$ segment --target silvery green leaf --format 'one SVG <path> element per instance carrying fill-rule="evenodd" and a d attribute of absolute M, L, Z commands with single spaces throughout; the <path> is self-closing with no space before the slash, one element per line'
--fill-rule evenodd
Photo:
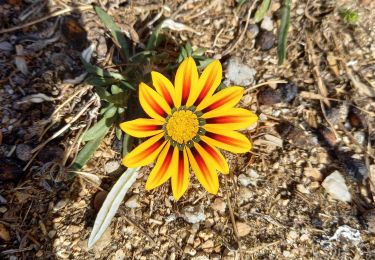
<path fill-rule="evenodd" d="M 90 63 L 91 58 L 92 54 L 95 49 L 95 45 L 93 44 L 92 43 L 89 47 L 82 51 L 82 58 L 88 63 Z"/>
<path fill-rule="evenodd" d="M 98 214 L 94 223 L 93 229 L 88 240 L 88 247 L 91 248 L 100 238 L 110 224 L 118 209 L 122 201 L 128 190 L 133 184 L 136 180 L 138 173 L 139 168 L 128 168 L 122 175 L 111 189 L 98 213 Z"/>

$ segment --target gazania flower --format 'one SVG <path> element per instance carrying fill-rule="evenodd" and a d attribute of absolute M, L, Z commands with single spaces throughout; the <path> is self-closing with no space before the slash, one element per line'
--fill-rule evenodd
<path fill-rule="evenodd" d="M 146 184 L 146 189 L 150 190 L 159 186 L 171 178 L 173 196 L 177 200 L 184 194 L 188 187 L 191 167 L 202 186 L 209 192 L 215 195 L 218 191 L 219 185 L 217 171 L 227 175 L 229 171 L 228 164 L 219 149 L 223 149 L 235 153 L 246 153 L 253 147 L 247 137 L 235 130 L 243 129 L 255 123 L 258 119 L 254 113 L 246 109 L 233 107 L 240 101 L 243 94 L 243 88 L 237 86 L 229 87 L 215 93 L 222 80 L 222 68 L 220 62 L 216 60 L 207 66 L 199 78 L 196 65 L 193 58 L 189 57 L 182 62 L 176 73 L 174 85 L 165 77 L 156 71 L 151 73 L 154 89 L 141 82 L 139 86 L 139 97 L 140 103 L 145 112 L 150 118 L 141 118 L 119 124 L 121 129 L 132 136 L 140 138 L 149 138 L 137 147 L 123 159 L 123 164 L 130 168 L 142 166 L 157 161 L 148 178 Z"/>

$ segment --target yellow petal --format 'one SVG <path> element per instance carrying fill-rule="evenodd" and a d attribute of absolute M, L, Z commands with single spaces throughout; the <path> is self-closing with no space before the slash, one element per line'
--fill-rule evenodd
<path fill-rule="evenodd" d="M 178 149 L 171 146 L 169 141 L 164 147 L 159 156 L 156 163 L 149 176 L 147 180 L 145 188 L 149 190 L 153 189 L 159 186 L 168 180 L 171 176 L 171 175 L 175 173 L 178 166 Z"/>
<path fill-rule="evenodd" d="M 230 130 L 234 130 L 243 129 L 248 127 L 258 121 L 258 116 L 251 111 L 241 108 L 229 108 L 225 110 L 214 110 L 209 112 L 202 115 L 202 118 L 206 118 L 206 124 L 213 127 L 218 128 Z"/>
<path fill-rule="evenodd" d="M 202 112 L 205 113 L 215 110 L 224 110 L 233 107 L 239 102 L 243 95 L 244 89 L 241 87 L 236 86 L 234 87 L 228 87 L 214 94 L 212 97 L 204 99 L 197 107 L 197 110 Z"/>
<path fill-rule="evenodd" d="M 163 133 L 160 133 L 150 138 L 138 146 L 123 158 L 122 162 L 125 166 L 129 168 L 133 168 L 146 165 L 149 164 L 155 160 L 164 146 L 166 142 L 163 137 Z"/>
<path fill-rule="evenodd" d="M 186 105 L 186 104 L 193 87 L 194 89 L 197 85 L 198 77 L 198 73 L 196 65 L 194 60 L 192 57 L 188 57 L 181 63 L 176 73 L 175 79 L 176 107 L 178 107 L 181 105 Z"/>
<path fill-rule="evenodd" d="M 176 105 L 175 96 L 175 90 L 173 85 L 170 81 L 170 80 L 160 73 L 153 71 L 152 70 L 151 74 L 153 85 L 158 93 L 165 99 L 170 107 L 172 107 Z"/>
<path fill-rule="evenodd" d="M 124 122 L 120 124 L 120 128 L 126 133 L 132 136 L 139 138 L 147 137 L 155 135 L 160 133 L 163 131 L 162 128 L 163 122 L 159 120 L 146 118 L 140 118 L 133 120 Z"/>
<path fill-rule="evenodd" d="M 147 114 L 152 118 L 164 121 L 166 116 L 171 113 L 171 109 L 167 103 L 162 96 L 159 95 L 156 91 L 152 89 L 144 83 L 140 83 L 139 88 L 139 99 L 142 107 Z"/>
<path fill-rule="evenodd" d="M 182 151 L 178 151 L 178 166 L 177 168 L 172 175 L 171 182 L 173 195 L 176 201 L 179 200 L 186 191 L 188 187 L 189 183 L 189 164 L 187 154 L 185 149 Z"/>
<path fill-rule="evenodd" d="M 191 148 L 186 148 L 190 164 L 198 180 L 201 184 L 208 192 L 213 194 L 217 194 L 219 186 L 218 176 L 214 167 L 212 167 L 213 162 L 212 158 L 204 153 L 200 153 L 195 147 Z"/>
<path fill-rule="evenodd" d="M 206 67 L 198 81 L 197 86 L 192 88 L 187 104 L 188 107 L 192 105 L 196 106 L 200 104 L 204 99 L 211 97 L 220 84 L 222 79 L 222 68 L 221 63 L 217 60 L 215 60 Z"/>
<path fill-rule="evenodd" d="M 228 164 L 226 160 L 219 150 L 214 147 L 203 141 L 194 144 L 194 146 L 205 158 L 207 157 L 211 157 L 212 166 L 219 171 L 224 174 L 228 174 L 229 172 L 229 168 Z"/>
<path fill-rule="evenodd" d="M 213 146 L 235 153 L 245 153 L 251 150 L 252 145 L 248 138 L 244 135 L 235 131 L 222 129 L 217 129 L 211 126 L 205 125 L 204 127 L 207 132 L 206 132 L 204 136 L 201 136 L 201 139 L 205 142 Z"/>

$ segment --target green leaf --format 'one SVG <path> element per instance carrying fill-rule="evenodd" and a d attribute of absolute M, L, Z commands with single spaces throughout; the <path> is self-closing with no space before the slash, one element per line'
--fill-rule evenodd
<path fill-rule="evenodd" d="M 153 50 L 161 43 L 163 39 L 160 34 L 162 30 L 163 22 L 162 20 L 162 22 L 156 26 L 151 35 L 148 41 L 146 46 L 146 50 L 149 51 Z"/>
<path fill-rule="evenodd" d="M 181 54 L 183 58 L 189 57 L 188 56 L 188 54 L 185 48 L 183 46 L 181 49 Z"/>
<path fill-rule="evenodd" d="M 120 51 L 121 54 L 125 60 L 128 60 L 129 56 L 129 48 L 127 42 L 120 29 L 113 20 L 112 17 L 107 14 L 104 10 L 97 6 L 96 5 L 95 10 L 96 12 L 103 23 L 111 33 L 114 39 L 121 48 Z"/>
<path fill-rule="evenodd" d="M 96 87 L 104 87 L 109 85 L 116 84 L 119 82 L 117 79 L 109 78 L 105 78 L 95 75 L 90 75 L 86 78 L 85 82 L 88 84 L 92 85 Z"/>
<path fill-rule="evenodd" d="M 237 5 L 236 10 L 237 8 L 237 11 L 241 9 L 242 5 L 246 2 L 248 1 L 246 0 L 240 0 Z"/>
<path fill-rule="evenodd" d="M 134 91 L 137 89 L 129 83 L 127 81 L 125 77 L 119 73 L 111 72 L 104 70 L 81 59 L 86 69 L 90 74 L 86 80 L 87 83 L 94 86 L 100 86 L 102 87 L 114 84 L 118 85 L 122 87 L 130 89 Z"/>
<path fill-rule="evenodd" d="M 187 51 L 187 56 L 191 56 L 193 52 L 193 51 L 192 47 L 190 43 L 188 43 L 185 45 L 186 53 Z"/>
<path fill-rule="evenodd" d="M 84 146 L 78 154 L 72 166 L 71 167 L 72 170 L 78 170 L 82 168 L 87 162 L 91 157 L 95 151 L 96 151 L 105 135 L 103 135 L 98 138 L 90 141 Z"/>
<path fill-rule="evenodd" d="M 101 119 L 85 133 L 83 137 L 83 141 L 88 141 L 96 139 L 103 135 L 105 135 L 114 122 L 115 120 L 115 116 L 118 108 L 111 104 L 111 107 L 107 110 L 106 111 Z"/>
<path fill-rule="evenodd" d="M 111 89 L 112 94 L 117 94 L 125 92 L 122 90 L 124 89 L 122 89 L 119 87 L 115 85 L 113 85 L 112 84 Z"/>
<path fill-rule="evenodd" d="M 195 50 L 192 54 L 192 56 L 201 56 L 205 53 L 206 49 L 204 48 L 199 48 Z"/>
<path fill-rule="evenodd" d="M 134 184 L 138 175 L 139 168 L 128 168 L 117 181 L 108 194 L 101 207 L 95 220 L 94 225 L 92 231 L 88 240 L 88 247 L 90 248 L 98 241 L 110 224 L 125 196 L 130 187 Z"/>
<path fill-rule="evenodd" d="M 129 94 L 126 92 L 122 92 L 117 94 L 112 94 L 107 100 L 112 103 L 116 105 L 118 107 L 127 107 L 128 100 L 129 98 Z"/>
<path fill-rule="evenodd" d="M 108 101 L 108 98 L 112 97 L 111 96 L 111 94 L 103 87 L 96 85 L 94 85 L 96 91 L 99 96 L 102 100 L 104 100 Z"/>
<path fill-rule="evenodd" d="M 121 140 L 122 134 L 122 130 L 120 128 L 116 127 L 115 131 L 115 135 L 118 140 Z"/>
<path fill-rule="evenodd" d="M 111 78 L 119 80 L 126 80 L 126 78 L 121 74 L 113 72 L 108 71 L 101 68 L 97 66 L 91 64 L 87 62 L 83 59 L 81 57 L 81 61 L 83 62 L 85 69 L 86 67 L 87 72 L 92 74 L 97 75 L 104 78 Z"/>
<path fill-rule="evenodd" d="M 131 148 L 134 142 L 134 138 L 131 136 L 125 133 L 123 137 L 123 145 L 122 156 L 125 157 L 131 150 Z"/>
<path fill-rule="evenodd" d="M 207 58 L 203 60 L 198 60 L 199 63 L 198 68 L 201 69 L 205 68 L 206 67 L 211 63 L 215 60 L 214 59 L 208 58 Z"/>
<path fill-rule="evenodd" d="M 281 22 L 278 35 L 278 44 L 277 48 L 278 60 L 278 65 L 282 65 L 286 56 L 286 48 L 288 32 L 289 27 L 290 23 L 290 1 L 292 0 L 284 0 L 283 5 L 281 9 Z"/>
<path fill-rule="evenodd" d="M 118 107 L 126 107 L 129 97 L 129 91 L 124 91 L 121 89 L 123 91 L 116 94 L 112 94 L 108 92 L 105 88 L 97 85 L 94 85 L 95 89 L 97 93 L 101 99 L 102 100 L 106 101 L 115 105 Z"/>
<path fill-rule="evenodd" d="M 353 25 L 357 24 L 359 19 L 359 15 L 358 11 L 354 10 L 355 9 L 345 8 L 340 8 L 339 11 L 339 13 L 344 22 L 345 23 L 349 25 Z"/>
<path fill-rule="evenodd" d="M 270 1 L 271 0 L 263 0 L 260 6 L 257 10 L 254 17 L 254 22 L 257 23 L 261 21 L 264 17 L 269 7 Z"/>

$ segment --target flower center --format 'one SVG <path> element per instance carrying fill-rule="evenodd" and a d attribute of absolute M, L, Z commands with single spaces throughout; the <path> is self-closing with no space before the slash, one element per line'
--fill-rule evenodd
<path fill-rule="evenodd" d="M 196 114 L 189 110 L 178 110 L 173 113 L 168 120 L 166 126 L 167 134 L 175 141 L 180 144 L 185 144 L 189 141 L 193 139 L 198 133 L 199 127 L 199 122 L 198 118 Z"/>

